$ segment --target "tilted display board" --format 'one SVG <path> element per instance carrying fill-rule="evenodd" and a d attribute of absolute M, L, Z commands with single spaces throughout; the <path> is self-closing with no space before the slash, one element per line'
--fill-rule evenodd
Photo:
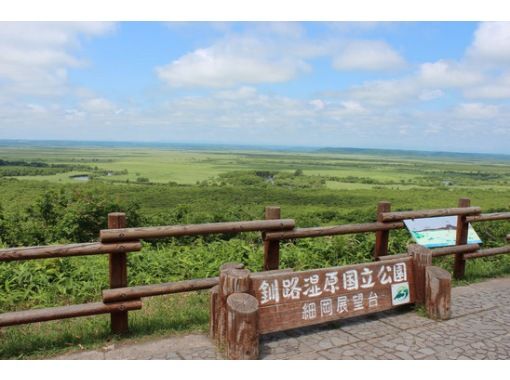
<path fill-rule="evenodd" d="M 405 225 L 411 234 L 412 238 L 419 244 L 428 248 L 432 248 L 452 246 L 456 246 L 457 230 L 457 216 L 445 216 L 441 217 L 404 220 Z M 467 244 L 481 244 L 482 241 L 472 226 L 468 224 Z"/>
<path fill-rule="evenodd" d="M 275 273 L 254 273 L 250 275 L 250 286 L 249 293 L 257 299 L 259 307 L 259 330 L 262 334 L 295 328 L 387 310 L 401 305 L 415 302 L 414 274 L 411 256 L 402 259 L 347 266 L 297 272 Z"/>

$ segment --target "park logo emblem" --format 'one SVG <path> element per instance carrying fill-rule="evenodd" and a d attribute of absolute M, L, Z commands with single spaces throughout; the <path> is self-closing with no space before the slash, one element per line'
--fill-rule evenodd
<path fill-rule="evenodd" d="M 405 304 L 410 302 L 410 295 L 409 284 L 410 283 L 406 282 L 404 283 L 394 284 L 391 286 L 392 300 L 392 305 L 398 305 Z"/>

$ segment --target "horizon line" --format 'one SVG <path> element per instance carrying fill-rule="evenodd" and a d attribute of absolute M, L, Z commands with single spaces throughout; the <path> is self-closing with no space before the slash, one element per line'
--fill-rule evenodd
<path fill-rule="evenodd" d="M 422 149 L 398 148 L 362 147 L 333 146 L 329 145 L 320 146 L 318 145 L 282 145 L 260 144 L 233 143 L 219 142 L 198 142 L 166 141 L 151 141 L 107 140 L 85 140 L 53 139 L 10 139 L 0 138 L 0 142 L 16 142 L 39 143 L 65 143 L 98 144 L 96 143 L 106 144 L 157 145 L 180 145 L 193 147 L 194 146 L 228 147 L 247 148 L 284 149 L 288 150 L 295 149 L 322 150 L 327 149 L 363 150 L 376 151 L 419 153 L 441 154 L 464 155 L 504 156 L 510 158 L 510 154 L 504 153 L 471 152 L 449 151 L 437 151 Z"/>

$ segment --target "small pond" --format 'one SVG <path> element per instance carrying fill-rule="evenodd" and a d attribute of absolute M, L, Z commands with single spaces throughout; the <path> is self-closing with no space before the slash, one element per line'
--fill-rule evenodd
<path fill-rule="evenodd" d="M 75 176 L 71 176 L 70 178 L 77 181 L 89 181 L 90 179 L 89 175 L 77 175 Z"/>

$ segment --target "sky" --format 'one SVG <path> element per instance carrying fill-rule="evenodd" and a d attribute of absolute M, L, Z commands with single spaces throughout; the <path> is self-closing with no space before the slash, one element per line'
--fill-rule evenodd
<path fill-rule="evenodd" d="M 509 153 L 510 129 L 510 23 L 498 22 L 224 22 L 0 22 L 0 139 L 169 142 L 255 145 L 381 148 L 468 152 Z"/>

